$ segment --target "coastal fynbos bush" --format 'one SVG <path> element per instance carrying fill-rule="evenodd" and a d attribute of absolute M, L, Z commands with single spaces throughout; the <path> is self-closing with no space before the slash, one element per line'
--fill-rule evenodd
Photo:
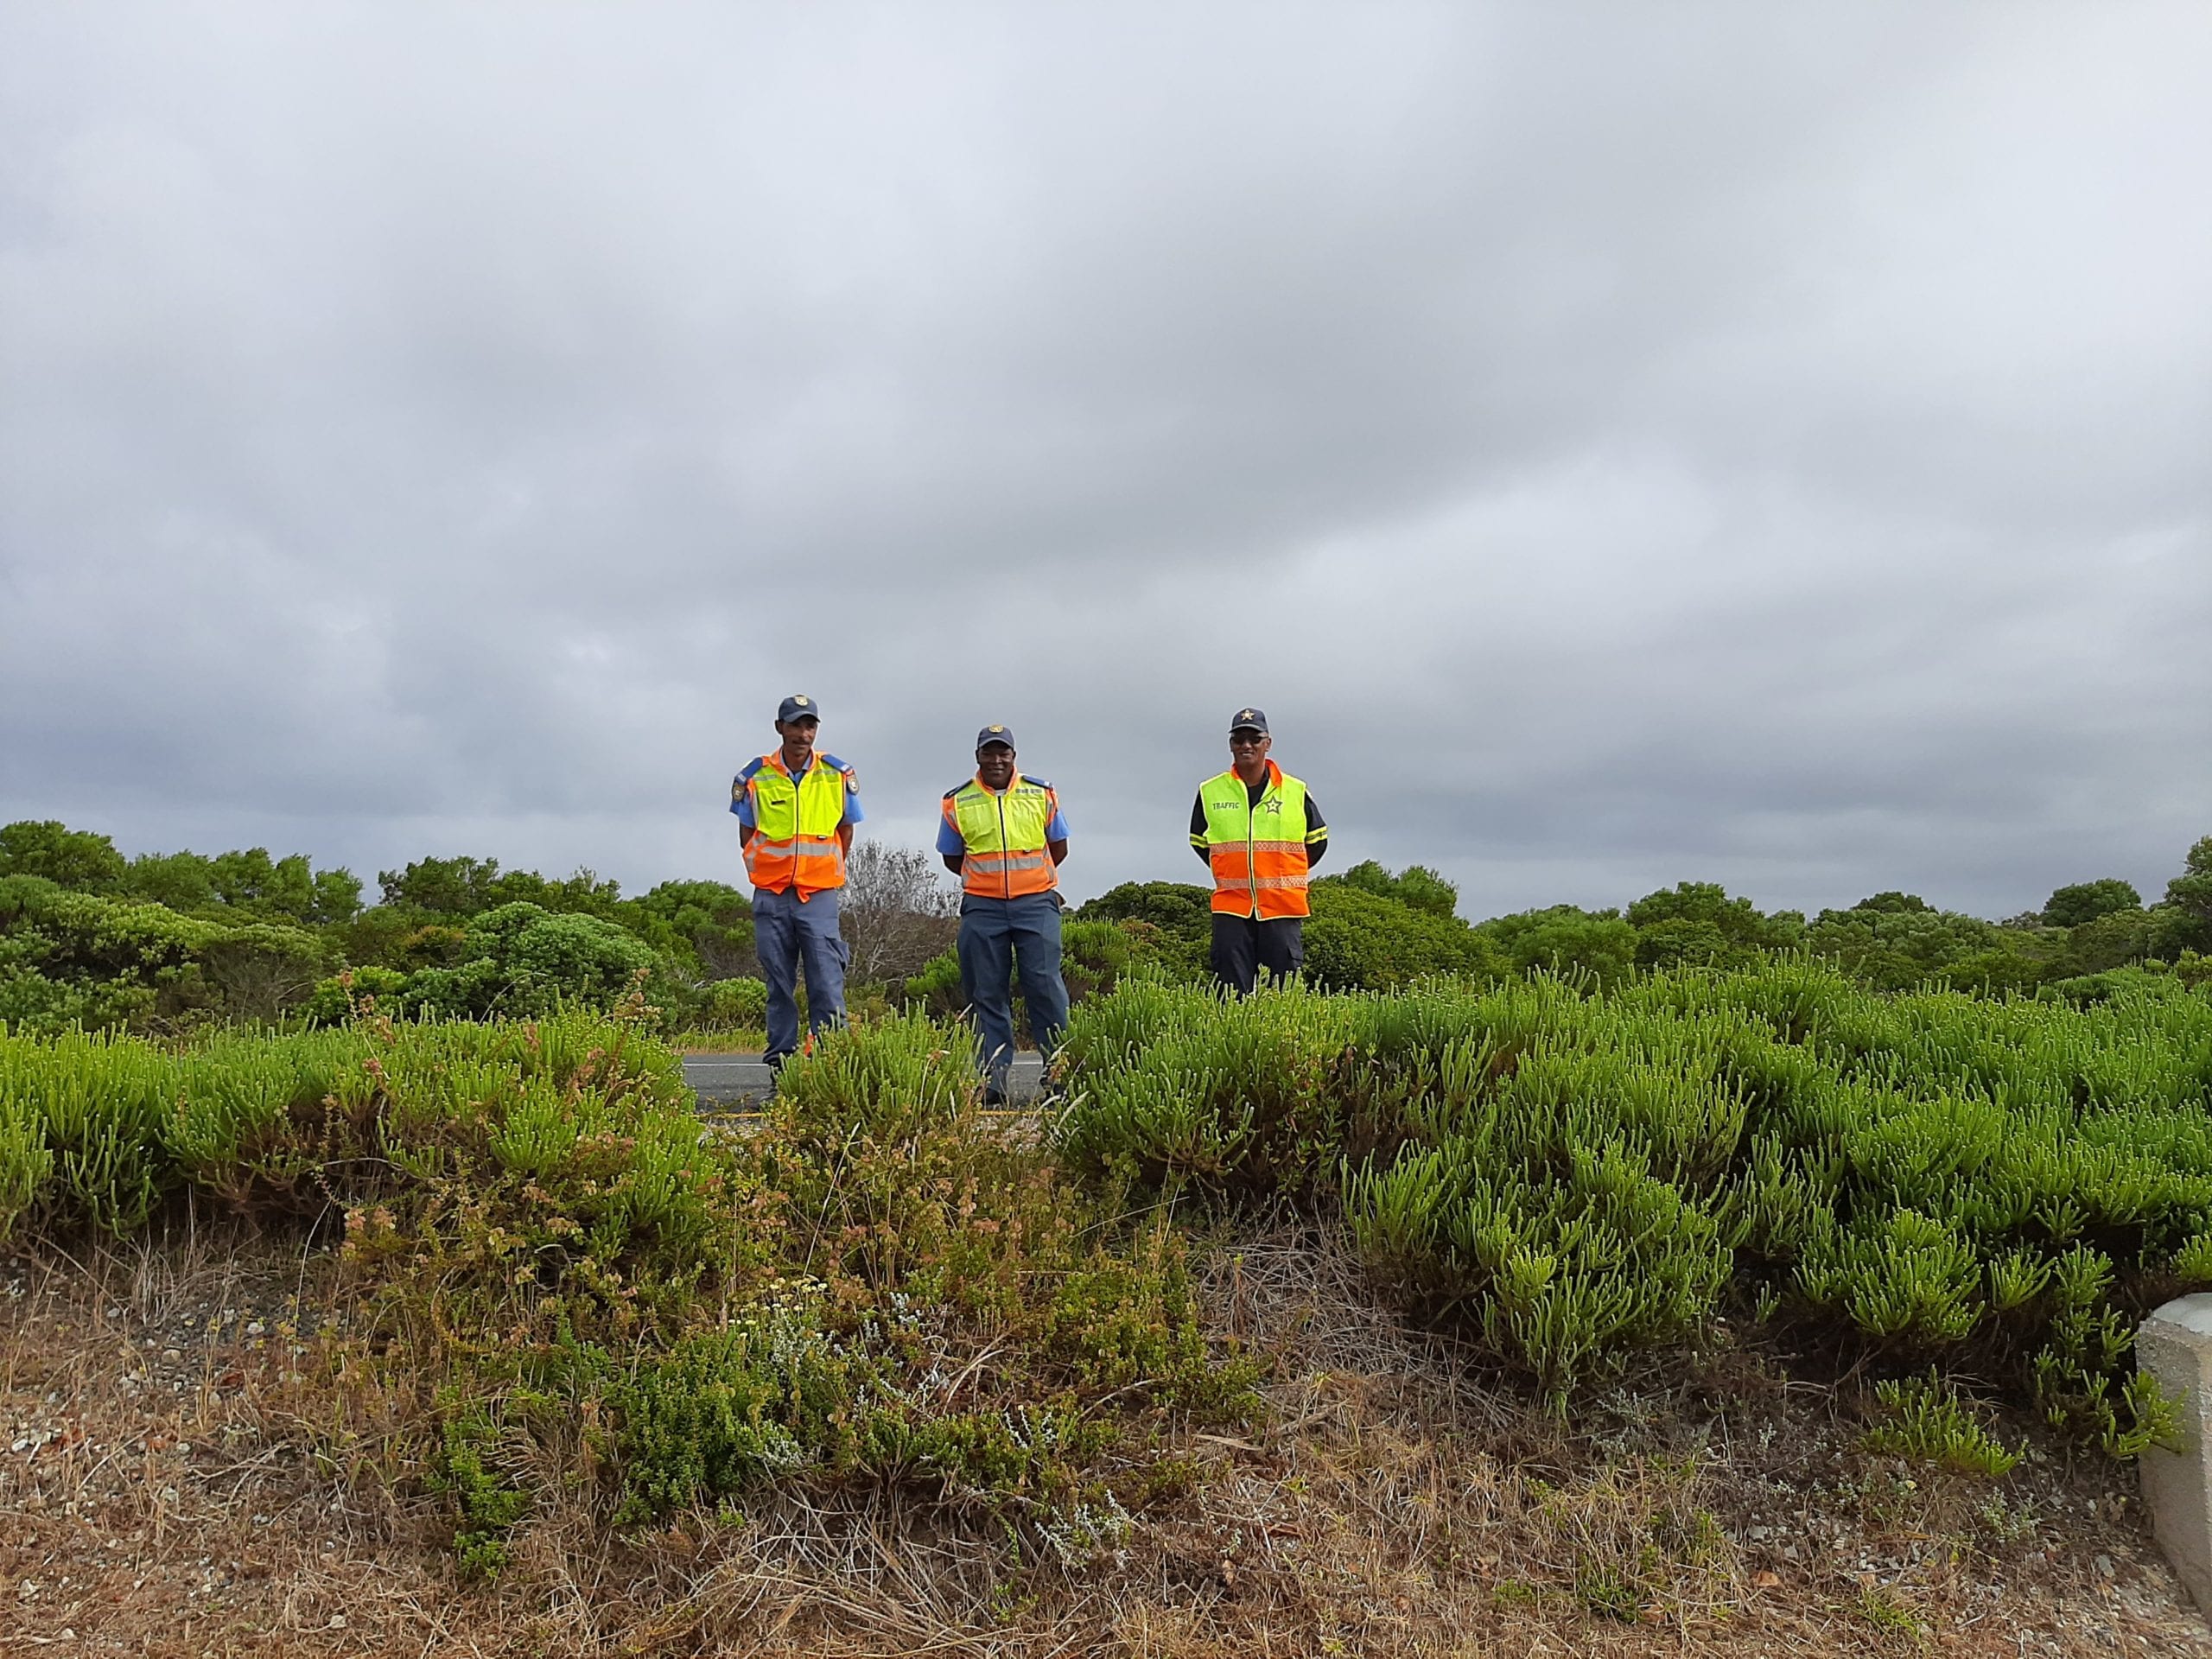
<path fill-rule="evenodd" d="M 2020 1454 L 2004 1446 L 1977 1417 L 1953 1388 L 1932 1372 L 1923 1376 L 1881 1380 L 1875 1385 L 1881 1412 L 1879 1420 L 1861 1439 L 1866 1449 L 1942 1465 L 1956 1471 L 1997 1477 L 2009 1472 L 2018 1462 Z"/>
<path fill-rule="evenodd" d="M 2152 1389 L 2129 1374 L 2133 1328 L 2151 1300 L 2212 1274 L 2212 1005 L 2176 976 L 2139 975 L 2083 1007 L 2060 999 L 1992 1001 L 1942 991 L 1883 996 L 1808 958 L 1782 958 L 1737 972 L 1661 971 L 1592 995 L 1590 981 L 1514 980 L 1484 988 L 1440 982 L 1393 997 L 1331 997 L 1296 989 L 1236 1001 L 1163 982 L 1130 982 L 1080 1011 L 1067 1043 L 1073 1104 L 1059 1132 L 1071 1162 L 1153 1185 L 1223 1197 L 1284 1191 L 1345 1228 L 1385 1294 L 1420 1317 L 1451 1322 L 1535 1377 L 1555 1399 L 1645 1347 L 1697 1341 L 1731 1298 L 1821 1340 L 1845 1339 L 1885 1363 L 1934 1360 L 2008 1374 L 2057 1423 L 2122 1453 L 2139 1448 L 2169 1421 Z"/>
<path fill-rule="evenodd" d="M 365 1014 L 340 1028 L 283 1036 L 217 1033 L 180 1051 L 130 1038 L 0 1035 L 0 1227 L 130 1231 L 169 1195 L 187 1195 L 335 1245 L 343 1307 L 302 1362 L 340 1389 L 330 1433 L 346 1445 L 356 1417 L 373 1416 L 396 1480 L 416 1483 L 448 1506 L 457 1565 L 476 1577 L 498 1573 L 563 1458 L 583 1453 L 604 1476 L 605 1520 L 618 1526 L 778 1488 L 896 1487 L 1033 1554 L 1103 1549 L 1147 1500 L 1171 1419 L 1242 1423 L 1256 1408 L 1253 1363 L 1206 1339 L 1179 1231 L 1063 1181 L 1030 1125 L 984 1113 L 970 1033 L 912 1016 L 823 1036 L 787 1065 L 773 1109 L 744 1130 L 702 1123 L 675 1055 L 641 1033 L 642 1000 L 631 997 L 610 1018 L 572 1011 L 531 1021 L 414 1024 Z"/>

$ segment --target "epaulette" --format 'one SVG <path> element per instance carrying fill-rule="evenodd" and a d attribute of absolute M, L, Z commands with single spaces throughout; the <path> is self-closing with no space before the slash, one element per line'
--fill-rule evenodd
<path fill-rule="evenodd" d="M 950 801 L 975 781 L 971 779 L 944 791 L 943 798 L 947 801 Z"/>
<path fill-rule="evenodd" d="M 741 769 L 734 780 L 734 788 L 743 785 L 754 777 L 766 761 L 766 756 L 755 757 Z"/>
<path fill-rule="evenodd" d="M 1020 781 L 1050 791 L 1053 787 L 1046 780 L 1027 774 L 1020 774 Z"/>
<path fill-rule="evenodd" d="M 816 757 L 817 761 L 849 776 L 853 774 L 854 768 L 833 754 L 825 752 L 817 753 Z"/>

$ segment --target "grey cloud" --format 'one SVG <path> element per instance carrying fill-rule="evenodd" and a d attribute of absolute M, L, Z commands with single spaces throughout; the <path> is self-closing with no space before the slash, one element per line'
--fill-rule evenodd
<path fill-rule="evenodd" d="M 1611 903 L 1685 875 L 1726 878 L 1769 903 L 1839 903 L 1890 885 L 2001 914 L 2070 879 L 2114 872 L 2154 889 L 2212 818 L 2203 760 L 2212 725 L 2212 329 L 2211 115 L 2212 25 L 2196 7 L 1873 9 L 1007 9 L 226 10 L 27 14 L 0 92 L 0 815 L 70 816 L 141 848 L 281 840 L 367 871 L 435 849 L 652 879 L 734 871 L 721 791 L 786 689 L 824 697 L 830 745 L 861 766 L 877 832 L 919 841 L 981 718 L 1009 718 L 1077 820 L 1074 887 L 1192 874 L 1180 823 L 1230 707 L 1265 702 L 1353 856 L 1439 864 L 1484 912 L 1560 898 Z"/>

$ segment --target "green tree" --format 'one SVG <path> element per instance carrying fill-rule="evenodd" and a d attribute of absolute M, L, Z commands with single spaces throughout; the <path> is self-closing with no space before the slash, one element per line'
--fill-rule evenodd
<path fill-rule="evenodd" d="M 2100 912 L 2070 926 L 2051 968 L 2054 976 L 2065 977 L 2094 975 L 2145 960 L 2152 952 L 2157 931 L 2153 915 L 2138 906 Z"/>
<path fill-rule="evenodd" d="M 1625 918 L 1637 932 L 1637 961 L 1641 967 L 1656 968 L 1687 963 L 1741 963 L 1767 950 L 1789 948 L 1804 937 L 1804 918 L 1796 912 L 1760 912 L 1747 898 L 1731 898 L 1719 883 L 1687 882 L 1647 895 L 1629 906 Z"/>
<path fill-rule="evenodd" d="M 569 877 L 556 880 L 528 871 L 509 871 L 489 883 L 486 896 L 490 906 L 527 901 L 554 913 L 583 913 L 617 921 L 622 901 L 619 884 L 611 879 L 602 880 L 589 868 L 580 868 Z"/>
<path fill-rule="evenodd" d="M 104 893 L 115 891 L 120 884 L 127 865 L 108 836 L 88 831 L 72 831 L 61 822 L 22 820 L 0 827 L 0 877 L 16 875 L 39 877 L 73 891 Z"/>
<path fill-rule="evenodd" d="M 380 872 L 378 878 L 384 904 L 448 916 L 469 917 L 492 906 L 493 887 L 499 874 L 497 861 L 461 856 L 452 858 L 427 858 L 409 863 L 402 870 Z"/>
<path fill-rule="evenodd" d="M 1514 970 L 1525 974 L 1541 971 L 1589 977 L 1601 986 L 1614 985 L 1634 972 L 1638 932 L 1615 911 L 1589 912 L 1571 905 L 1560 905 L 1486 920 L 1475 930 L 1495 943 Z"/>
<path fill-rule="evenodd" d="M 1416 864 L 1395 875 L 1376 861 L 1370 859 L 1351 867 L 1338 876 L 1320 878 L 1324 880 L 1337 880 L 1382 897 L 1395 899 L 1415 909 L 1442 916 L 1456 915 L 1459 894 L 1456 886 L 1429 868 Z"/>
<path fill-rule="evenodd" d="M 1926 913 L 1936 909 L 1919 896 L 1896 890 L 1889 890 L 1867 897 L 1850 907 L 1853 911 L 1886 913 Z"/>
<path fill-rule="evenodd" d="M 753 968 L 753 920 L 748 895 L 721 881 L 677 881 L 662 882 L 637 899 L 622 901 L 614 918 L 676 963 L 696 971 L 702 977 L 715 981 L 751 973 Z"/>
<path fill-rule="evenodd" d="M 120 887 L 129 896 L 189 913 L 209 908 L 216 903 L 213 861 L 189 850 L 169 854 L 148 854 L 131 860 Z"/>
<path fill-rule="evenodd" d="M 1975 917 L 1929 909 L 1869 908 L 1864 904 L 1845 910 L 1824 910 L 1807 931 L 1804 942 L 1814 953 L 1833 961 L 1845 972 L 1875 989 L 1904 990 L 1929 981 L 1948 981 L 1955 971 L 1967 973 L 1973 987 L 2031 982 L 2044 971 L 2032 939 Z"/>
<path fill-rule="evenodd" d="M 316 872 L 313 878 L 309 919 L 322 926 L 342 926 L 353 921 L 361 914 L 363 886 L 359 878 L 343 868 Z"/>
<path fill-rule="evenodd" d="M 2121 911 L 2139 910 L 2142 906 L 2141 895 L 2133 885 L 2123 880 L 2111 878 L 2061 887 L 2053 892 L 2041 912 L 2043 922 L 2049 926 L 2075 928 Z"/>
<path fill-rule="evenodd" d="M 2181 918 L 2167 932 L 2171 944 L 2212 954 L 2212 836 L 2197 841 L 2186 855 L 2183 874 L 2169 882 L 2164 903 Z"/>

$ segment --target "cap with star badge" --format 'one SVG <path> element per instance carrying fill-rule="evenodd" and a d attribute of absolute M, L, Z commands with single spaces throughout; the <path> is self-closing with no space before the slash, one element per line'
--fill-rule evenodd
<path fill-rule="evenodd" d="M 779 705 L 777 719 L 780 722 L 788 722 L 801 718 L 820 719 L 819 709 L 812 698 L 804 695 L 793 695 L 784 698 Z"/>
<path fill-rule="evenodd" d="M 994 724 L 982 728 L 977 734 L 976 747 L 978 752 L 991 744 L 1003 744 L 1011 748 L 1015 747 L 1014 736 L 1009 728 L 1001 724 Z"/>
<path fill-rule="evenodd" d="M 1239 730 L 1254 730 L 1263 735 L 1270 734 L 1266 713 L 1257 709 L 1249 707 L 1238 710 L 1232 717 L 1230 730 L 1232 734 Z"/>

